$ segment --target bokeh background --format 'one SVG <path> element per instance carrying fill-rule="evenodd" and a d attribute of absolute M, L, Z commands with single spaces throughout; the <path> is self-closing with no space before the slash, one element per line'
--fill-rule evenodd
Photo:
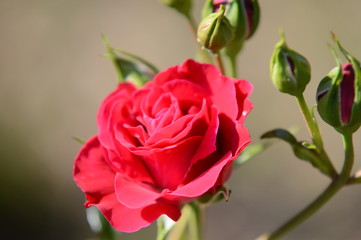
<path fill-rule="evenodd" d="M 73 135 L 87 139 L 97 132 L 95 117 L 101 100 L 116 86 L 116 75 L 110 62 L 102 57 L 104 50 L 100 37 L 101 32 L 106 34 L 114 46 L 138 54 L 151 61 L 161 69 L 180 63 L 193 56 L 194 45 L 188 26 L 182 17 L 154 0 L 76 0 L 0 0 L 0 215 L 0 238 L 17 240 L 74 239 L 90 239 L 94 236 L 87 224 L 83 207 L 84 197 L 72 180 L 73 160 L 81 145 L 72 139 Z M 263 132 L 279 127 L 300 126 L 299 139 L 309 139 L 295 100 L 288 95 L 277 93 L 269 78 L 269 60 L 274 46 L 278 39 L 278 30 L 281 26 L 285 31 L 289 46 L 300 52 L 309 59 L 312 66 L 312 81 L 306 91 L 307 102 L 314 103 L 316 87 L 319 81 L 335 64 L 327 46 L 331 42 L 330 31 L 334 31 L 347 49 L 361 60 L 361 33 L 359 29 L 361 0 L 317 0 L 290 1 L 282 0 L 259 0 L 262 12 L 260 26 L 254 37 L 247 43 L 239 61 L 239 71 L 241 76 L 251 81 L 256 86 L 252 98 L 255 106 L 246 123 L 255 142 Z M 301 209 L 327 186 L 329 180 L 308 164 L 296 159 L 287 145 L 280 142 L 237 170 L 229 183 L 232 193 L 230 201 L 210 207 L 207 212 L 206 240 L 250 240 L 278 226 Z M 320 211 L 285 238 L 289 240 L 357 240 L 361 238 L 361 186 L 346 187 Z M 340 137 L 329 127 L 321 123 L 325 144 L 339 169 L 343 156 Z M 154 239 L 155 225 L 134 234 L 121 234 L 121 239 Z M 355 169 L 361 169 L 360 132 L 355 135 L 356 161 Z M 194 0 L 194 14 L 199 21 L 202 0 Z"/>

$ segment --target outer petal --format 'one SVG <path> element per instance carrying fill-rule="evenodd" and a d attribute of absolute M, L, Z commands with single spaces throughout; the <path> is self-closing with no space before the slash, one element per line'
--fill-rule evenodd
<path fill-rule="evenodd" d="M 86 205 L 99 202 L 103 196 L 114 192 L 114 181 L 115 173 L 107 164 L 103 154 L 103 150 L 99 143 L 98 138 L 95 136 L 87 141 L 79 153 L 75 160 L 73 176 L 75 181 L 78 186 L 87 196 L 88 201 Z"/>
<path fill-rule="evenodd" d="M 114 193 L 104 196 L 99 203 L 95 205 L 102 212 L 105 217 L 113 227 L 119 231 L 124 232 L 134 232 L 140 229 L 148 226 L 157 219 L 160 215 L 165 214 L 174 220 L 178 220 L 180 216 L 180 209 L 177 204 L 173 204 L 161 202 L 158 202 L 143 208 L 130 209 L 118 202 L 116 197 Z"/>
<path fill-rule="evenodd" d="M 74 168 L 74 179 L 79 187 L 87 196 L 88 201 L 86 204 L 87 207 L 95 206 L 102 212 L 105 217 L 114 228 L 123 232 L 134 232 L 144 227 L 146 227 L 156 220 L 160 215 L 165 214 L 176 221 L 180 216 L 180 208 L 178 204 L 172 202 L 158 201 L 141 208 L 129 208 L 121 204 L 118 200 L 114 192 L 114 179 L 115 175 L 114 171 L 110 168 L 106 162 L 106 155 L 103 154 L 103 150 L 100 145 L 97 137 L 93 137 L 86 143 L 76 158 Z"/>
<path fill-rule="evenodd" d="M 232 160 L 231 157 L 231 152 L 229 152 L 225 155 L 212 167 L 197 178 L 185 185 L 180 187 L 176 190 L 169 194 L 172 195 L 188 197 L 196 197 L 201 195 L 208 191 L 208 190 L 214 186 L 222 170 L 226 164 Z"/>
<path fill-rule="evenodd" d="M 238 119 L 243 122 L 248 114 L 251 110 L 253 107 L 253 105 L 249 98 L 250 95 L 253 90 L 253 85 L 247 81 L 245 80 L 239 80 L 235 82 L 236 94 L 238 106 L 239 111 L 238 109 L 237 119 Z"/>
<path fill-rule="evenodd" d="M 134 156 L 122 145 L 130 139 L 126 139 L 122 142 L 117 142 L 116 135 L 117 126 L 129 123 L 130 122 L 135 121 L 130 115 L 132 104 L 132 97 L 136 89 L 131 83 L 121 83 L 115 91 L 110 94 L 102 103 L 98 113 L 97 120 L 99 131 L 98 138 L 101 144 L 107 151 L 107 155 L 112 167 L 132 177 L 138 178 L 145 181 L 151 181 L 151 177 L 144 166 L 141 160 L 135 156 Z"/>
<path fill-rule="evenodd" d="M 134 85 L 127 83 L 122 83 L 124 84 L 119 84 L 118 88 L 109 95 L 106 98 L 102 103 L 99 110 L 97 118 L 97 123 L 99 131 L 98 137 L 102 145 L 106 148 L 115 150 L 117 148 L 114 145 L 114 126 L 121 120 L 127 119 L 126 113 L 127 112 L 123 110 L 127 108 L 126 104 L 131 100 L 131 96 L 135 89 Z"/>
<path fill-rule="evenodd" d="M 117 174 L 115 180 L 115 189 L 117 197 L 119 202 L 126 206 L 130 208 L 138 208 L 146 206 L 156 202 L 154 201 L 161 196 L 161 192 L 158 191 L 149 184 L 138 182 L 133 179 L 130 179 L 122 174 Z"/>

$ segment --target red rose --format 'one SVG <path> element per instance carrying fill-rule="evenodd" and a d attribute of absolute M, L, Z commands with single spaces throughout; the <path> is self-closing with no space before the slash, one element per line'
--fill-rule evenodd
<path fill-rule="evenodd" d="M 232 162 L 250 141 L 249 133 L 244 125 L 245 118 L 252 108 L 252 104 L 248 98 L 253 88 L 251 84 L 244 80 L 237 80 L 222 76 L 218 69 L 212 65 L 198 63 L 192 60 L 187 60 L 180 66 L 171 67 L 155 76 L 154 80 L 139 89 L 129 83 L 119 84 L 118 88 L 106 98 L 101 105 L 97 119 L 99 130 L 98 136 L 89 139 L 75 159 L 74 174 L 75 182 L 86 195 L 87 201 L 84 206 L 97 206 L 114 228 L 124 232 L 133 232 L 149 225 L 164 213 L 174 220 L 179 219 L 181 205 L 221 186 L 230 175 Z"/>

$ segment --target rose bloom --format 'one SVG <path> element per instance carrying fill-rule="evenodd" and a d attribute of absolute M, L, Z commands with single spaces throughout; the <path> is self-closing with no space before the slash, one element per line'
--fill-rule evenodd
<path fill-rule="evenodd" d="M 85 207 L 96 206 L 115 229 L 124 232 L 133 232 L 149 225 L 164 213 L 174 221 L 179 220 L 181 205 L 198 198 L 207 193 L 213 194 L 230 176 L 232 163 L 251 140 L 248 131 L 244 125 L 245 118 L 252 108 L 252 103 L 248 98 L 253 88 L 251 84 L 245 80 L 235 80 L 222 75 L 214 65 L 200 63 L 187 59 L 182 65 L 172 67 L 156 75 L 153 80 L 138 89 L 132 83 L 123 83 L 102 102 L 97 118 L 98 135 L 88 140 L 82 148 L 75 160 L 73 177 L 76 183 L 86 195 Z"/>

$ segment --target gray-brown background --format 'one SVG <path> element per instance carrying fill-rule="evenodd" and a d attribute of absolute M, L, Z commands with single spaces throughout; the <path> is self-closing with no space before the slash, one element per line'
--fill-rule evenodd
<path fill-rule="evenodd" d="M 155 0 L 22 0 L 0 0 L 0 210 L 0 239 L 85 239 L 93 237 L 87 225 L 82 205 L 84 196 L 72 181 L 72 163 L 81 145 L 72 140 L 72 135 L 88 138 L 96 133 L 95 117 L 101 100 L 116 86 L 116 76 L 109 61 L 99 56 L 104 52 L 99 33 L 105 33 L 113 45 L 141 55 L 163 69 L 193 56 L 193 44 L 186 24 L 181 17 Z M 335 65 L 326 43 L 331 42 L 330 31 L 334 31 L 348 50 L 361 60 L 360 1 L 312 0 L 297 1 L 283 0 L 260 0 L 262 15 L 260 27 L 252 40 L 247 43 L 239 61 L 239 71 L 241 76 L 251 81 L 256 86 L 252 97 L 255 107 L 247 121 L 253 139 L 257 140 L 262 133 L 275 127 L 289 127 L 297 124 L 302 127 L 298 135 L 300 139 L 309 139 L 294 98 L 278 93 L 272 85 L 268 75 L 269 60 L 274 45 L 278 40 L 278 27 L 284 27 L 289 45 L 307 57 L 312 65 L 312 81 L 306 92 L 307 101 L 312 104 L 318 81 Z M 279 225 L 303 207 L 328 185 L 328 180 L 306 163 L 295 159 L 286 143 L 278 143 L 274 147 L 237 170 L 229 183 L 233 193 L 230 201 L 213 206 L 207 210 L 206 240 L 249 240 Z M 324 208 L 299 228 L 284 239 L 290 240 L 358 240 L 361 235 L 361 186 L 353 186 L 343 190 Z M 327 126 L 321 123 L 326 145 L 339 168 L 342 163 L 341 139 Z M 124 234 L 122 239 L 152 239 L 155 228 L 153 226 L 134 235 Z M 356 133 L 355 139 L 357 158 L 357 168 L 361 168 L 360 133 Z M 202 1 L 196 0 L 194 12 L 198 17 Z"/>

